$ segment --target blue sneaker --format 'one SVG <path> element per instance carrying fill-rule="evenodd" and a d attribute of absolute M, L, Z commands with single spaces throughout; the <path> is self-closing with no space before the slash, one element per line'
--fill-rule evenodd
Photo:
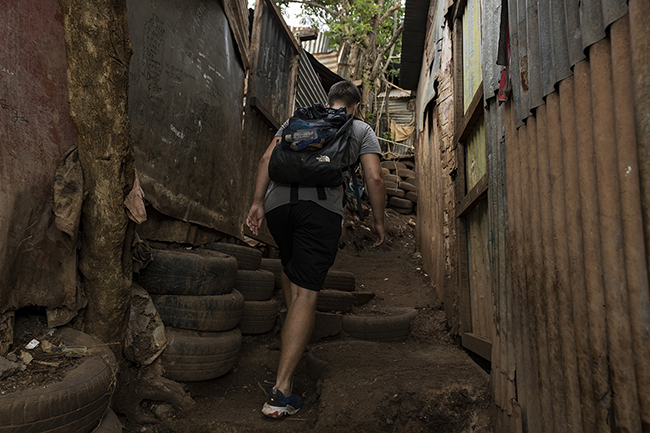
<path fill-rule="evenodd" d="M 267 400 L 262 409 L 262 413 L 267 416 L 278 419 L 288 415 L 293 415 L 299 410 L 303 403 L 301 398 L 296 394 L 291 392 L 289 396 L 286 396 L 280 391 L 274 388 L 270 392 Z"/>

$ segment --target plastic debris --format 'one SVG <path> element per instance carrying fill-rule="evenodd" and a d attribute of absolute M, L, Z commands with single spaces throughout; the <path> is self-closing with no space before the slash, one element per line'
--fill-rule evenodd
<path fill-rule="evenodd" d="M 30 350 L 31 350 L 37 347 L 40 343 L 38 340 L 34 339 L 33 338 L 25 347 L 25 349 Z"/>

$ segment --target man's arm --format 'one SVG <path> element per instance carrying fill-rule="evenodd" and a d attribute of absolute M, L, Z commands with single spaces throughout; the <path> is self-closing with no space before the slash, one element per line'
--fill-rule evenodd
<path fill-rule="evenodd" d="M 364 171 L 365 182 L 373 215 L 374 223 L 374 233 L 377 240 L 372 247 L 377 247 L 384 243 L 385 237 L 384 216 L 386 192 L 382 169 L 381 168 L 379 155 L 375 153 L 360 154 L 360 161 Z"/>
<path fill-rule="evenodd" d="M 259 162 L 257 171 L 253 201 L 251 208 L 246 219 L 246 223 L 248 227 L 254 235 L 258 235 L 260 229 L 265 215 L 264 204 L 264 200 L 270 181 L 268 170 L 269 161 L 274 148 L 281 139 L 280 137 L 274 137 L 269 146 L 262 157 Z"/>

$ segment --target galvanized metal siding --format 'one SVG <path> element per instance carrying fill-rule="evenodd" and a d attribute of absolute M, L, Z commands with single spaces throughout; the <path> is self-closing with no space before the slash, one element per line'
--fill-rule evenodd
<path fill-rule="evenodd" d="M 488 99 L 496 94 L 499 87 L 499 83 L 502 71 L 505 67 L 497 65 L 501 18 L 502 0 L 481 0 L 481 54 L 483 66 L 482 70 L 483 78 L 483 83 L 485 99 Z"/>
<path fill-rule="evenodd" d="M 605 37 L 605 29 L 612 23 L 627 13 L 627 2 L 623 0 L 550 0 L 546 2 L 532 2 L 525 0 L 509 0 L 508 5 L 511 51 L 510 75 L 514 88 L 515 109 L 518 127 L 522 125 L 524 120 L 531 115 L 531 110 L 543 104 L 546 96 L 554 91 L 557 83 L 572 74 L 571 68 L 584 58 L 584 50 Z M 494 50 L 493 35 L 488 35 L 488 41 L 484 43 L 484 48 Z M 489 80 L 489 91 L 493 90 L 493 81 Z M 486 54 L 490 60 L 494 53 L 490 52 Z"/>
<path fill-rule="evenodd" d="M 299 64 L 297 81 L 296 86 L 296 107 L 302 107 L 312 105 L 318 102 L 325 105 L 327 102 L 327 96 L 321 83 L 306 55 L 304 50 L 301 50 Z"/>
<path fill-rule="evenodd" d="M 319 32 L 315 40 L 305 41 L 301 43 L 303 49 L 307 51 L 312 54 L 328 53 L 332 51 L 330 48 L 330 39 L 325 33 Z"/>
<path fill-rule="evenodd" d="M 504 234 L 498 225 L 497 239 L 508 239 L 510 247 L 511 283 L 495 280 L 497 337 L 493 351 L 499 350 L 502 356 L 493 363 L 493 379 L 500 431 L 516 432 L 522 425 L 529 432 L 611 432 L 614 425 L 617 431 L 641 432 L 649 426 L 650 360 L 650 309 L 647 261 L 641 211 L 641 195 L 634 116 L 632 68 L 629 19 L 627 15 L 611 24 L 610 35 L 588 47 L 588 59 L 575 64 L 574 75 L 561 80 L 523 127 L 517 128 L 516 100 L 504 104 L 508 229 Z M 487 113 L 489 130 L 501 115 L 501 108 L 491 101 Z M 516 402 L 508 390 L 515 375 L 517 389 Z M 504 252 L 493 249 L 498 265 Z M 616 16 L 621 9 L 606 10 L 608 16 Z"/>

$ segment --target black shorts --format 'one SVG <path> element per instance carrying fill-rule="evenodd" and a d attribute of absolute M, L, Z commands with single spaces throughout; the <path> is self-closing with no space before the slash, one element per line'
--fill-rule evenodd
<path fill-rule="evenodd" d="M 281 260 L 285 273 L 291 282 L 301 287 L 315 291 L 320 291 L 328 271 L 333 264 L 337 253 L 341 230 L 342 217 L 338 214 L 328 210 L 311 201 L 299 201 L 296 205 L 287 204 L 274 209 L 266 213 L 267 225 L 280 250 Z"/>

